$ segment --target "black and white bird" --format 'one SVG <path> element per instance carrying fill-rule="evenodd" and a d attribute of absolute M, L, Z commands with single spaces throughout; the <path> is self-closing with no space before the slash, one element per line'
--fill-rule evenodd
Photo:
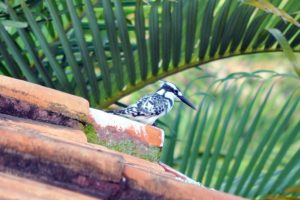
<path fill-rule="evenodd" d="M 181 91 L 175 85 L 171 83 L 166 81 L 161 81 L 163 82 L 160 88 L 154 93 L 143 97 L 134 104 L 130 105 L 123 109 L 110 111 L 114 114 L 122 116 L 141 122 L 145 124 L 154 124 L 157 119 L 163 116 L 169 112 L 173 108 L 175 98 L 180 100 L 192 108 L 196 109 L 190 101 L 184 97 Z"/>

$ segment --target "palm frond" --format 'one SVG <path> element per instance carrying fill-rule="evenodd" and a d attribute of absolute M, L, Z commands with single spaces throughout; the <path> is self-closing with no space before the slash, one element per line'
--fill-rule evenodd
<path fill-rule="evenodd" d="M 294 64 L 296 71 L 298 67 L 296 59 L 290 52 L 299 52 L 299 29 L 293 23 L 284 23 L 282 19 L 237 1 L 206 0 L 178 1 L 153 1 L 146 3 L 142 0 L 134 1 L 107 0 L 101 1 L 82 0 L 74 1 L 54 1 L 50 2 L 36 1 L 27 5 L 24 0 L 21 5 L 17 3 L 11 6 L 7 0 L 0 16 L 2 24 L 0 41 L 2 46 L 9 46 L 8 51 L 1 50 L 1 60 L 5 70 L 9 75 L 70 92 L 88 98 L 92 104 L 103 107 L 108 106 L 127 94 L 157 80 L 183 70 L 215 60 L 237 55 L 281 51 L 286 49 L 290 58 Z M 299 12 L 292 13 L 299 8 L 299 4 L 292 1 L 283 2 L 275 0 L 271 4 L 276 7 L 280 5 L 280 10 L 290 14 L 295 20 L 299 19 Z M 3 21 L 19 22 L 28 26 L 17 26 L 5 27 Z"/>
<path fill-rule="evenodd" d="M 208 79 L 204 82 L 211 83 L 205 90 L 206 95 L 200 100 L 198 112 L 192 118 L 186 119 L 185 109 L 179 106 L 176 118 L 172 120 L 168 119 L 168 123 L 173 129 L 175 134 L 166 141 L 168 145 L 164 147 L 162 161 L 178 168 L 182 172 L 194 178 L 207 186 L 249 198 L 264 197 L 271 194 L 276 195 L 283 194 L 286 188 L 296 186 L 300 179 L 299 175 L 294 175 L 299 169 L 293 156 L 298 150 L 300 123 L 298 118 L 299 112 L 299 79 L 295 79 L 269 71 L 258 71 L 251 73 L 240 73 L 232 74 L 225 78 L 215 81 Z M 290 90 L 287 91 L 282 87 L 283 82 L 289 83 Z M 260 74 L 269 74 L 269 78 L 261 78 Z M 293 178 L 289 176 L 288 169 L 294 174 Z M 277 99 L 284 97 L 286 99 L 282 102 Z M 189 87 L 186 92 L 194 89 Z M 283 96 L 283 89 L 287 92 Z M 211 95 L 215 96 L 209 99 Z"/>

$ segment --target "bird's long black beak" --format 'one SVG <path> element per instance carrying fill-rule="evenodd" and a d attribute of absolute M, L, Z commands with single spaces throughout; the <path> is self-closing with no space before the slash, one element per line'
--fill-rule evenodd
<path fill-rule="evenodd" d="M 178 98 L 187 105 L 195 110 L 197 110 L 193 104 L 187 99 L 183 96 L 179 96 L 178 94 Z"/>

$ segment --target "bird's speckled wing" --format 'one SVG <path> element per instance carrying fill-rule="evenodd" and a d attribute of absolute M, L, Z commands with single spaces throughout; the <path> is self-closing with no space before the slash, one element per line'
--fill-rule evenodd
<path fill-rule="evenodd" d="M 152 94 L 154 95 L 145 96 L 139 100 L 136 104 L 133 104 L 123 109 L 114 111 L 113 113 L 116 114 L 134 118 L 139 117 L 149 118 L 155 116 L 160 116 L 166 112 L 167 110 L 167 103 L 164 98 L 160 95 Z"/>

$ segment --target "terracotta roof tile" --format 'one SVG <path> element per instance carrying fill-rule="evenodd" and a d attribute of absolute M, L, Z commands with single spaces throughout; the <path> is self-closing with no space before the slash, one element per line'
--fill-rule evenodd
<path fill-rule="evenodd" d="M 161 166 L 156 163 L 158 162 L 151 162 L 147 160 L 142 159 L 131 155 L 120 152 L 115 151 L 107 148 L 107 147 L 99 145 L 91 144 L 92 143 L 88 143 L 83 145 L 88 146 L 96 150 L 104 152 L 108 152 L 110 153 L 119 155 L 123 157 L 124 159 L 124 163 L 127 165 L 134 165 L 138 166 L 142 168 L 146 168 L 154 171 L 161 172 L 165 172 L 165 171 Z"/>
<path fill-rule="evenodd" d="M 81 130 L 67 127 L 55 125 L 41 122 L 25 119 L 23 119 L 7 115 L 1 114 L 0 115 L 0 126 L 17 127 L 23 129 L 29 129 L 33 131 L 37 131 L 40 133 L 45 135 L 58 137 L 79 142 L 87 142 L 87 138 L 84 132 Z"/>
<path fill-rule="evenodd" d="M 0 149 L 7 151 L 18 152 L 18 153 L 30 155 L 37 159 L 42 158 L 47 161 L 55 163 L 67 169 L 77 171 L 81 171 L 92 176 L 98 177 L 102 180 L 120 181 L 122 177 L 122 170 L 123 166 L 122 163 L 123 157 L 109 153 L 104 153 L 93 149 L 78 145 L 68 141 L 45 136 L 38 131 L 30 129 L 26 129 L 13 125 L 8 125 L 4 126 L 0 126 L 1 137 L 0 144 Z"/>
<path fill-rule="evenodd" d="M 115 115 L 98 110 L 94 109 L 90 109 L 91 113 L 91 114 L 97 125 L 96 128 L 101 129 L 102 133 L 105 130 L 109 130 L 110 134 L 112 132 L 117 134 L 126 133 L 130 136 L 134 138 L 138 138 L 141 141 L 152 146 L 161 147 L 163 146 L 164 137 L 164 133 L 163 130 L 149 125 L 147 125 L 134 121 Z"/>
<path fill-rule="evenodd" d="M 126 118 L 104 112 L 100 110 L 90 109 L 91 116 L 91 120 L 95 127 L 97 132 L 97 135 L 100 141 L 100 144 L 104 145 L 110 148 L 153 161 L 159 160 L 159 157 L 163 143 L 164 139 L 164 131 L 161 129 L 134 121 L 130 120 Z"/>
<path fill-rule="evenodd" d="M 48 200 L 75 200 L 73 199 L 80 200 L 95 200 L 100 198 L 97 198 L 81 194 L 80 193 L 68 190 L 58 187 L 47 184 L 42 183 L 23 178 L 8 174 L 0 173 L 0 194 L 1 199 L 12 200 L 20 199 L 24 199 L 41 200 L 39 199 Z"/>
<path fill-rule="evenodd" d="M 145 190 L 149 192 L 158 196 L 163 196 L 167 199 L 185 200 L 206 200 L 210 199 L 221 200 L 240 200 L 244 198 L 242 198 L 220 192 L 213 190 L 197 185 L 184 182 L 176 177 L 172 176 L 165 177 L 163 173 L 158 173 L 154 171 L 147 169 L 142 169 L 132 166 L 126 165 L 124 172 L 125 177 L 127 178 L 131 187 L 138 189 Z"/>
<path fill-rule="evenodd" d="M 47 110 L 47 111 L 58 112 L 64 115 L 73 119 L 81 120 L 85 120 L 89 114 L 89 105 L 88 101 L 80 97 L 65 93 L 52 89 L 20 80 L 11 78 L 4 76 L 0 75 L 0 95 L 28 103 L 28 105 L 25 105 L 23 109 L 30 109 L 29 105 L 31 105 Z"/>

